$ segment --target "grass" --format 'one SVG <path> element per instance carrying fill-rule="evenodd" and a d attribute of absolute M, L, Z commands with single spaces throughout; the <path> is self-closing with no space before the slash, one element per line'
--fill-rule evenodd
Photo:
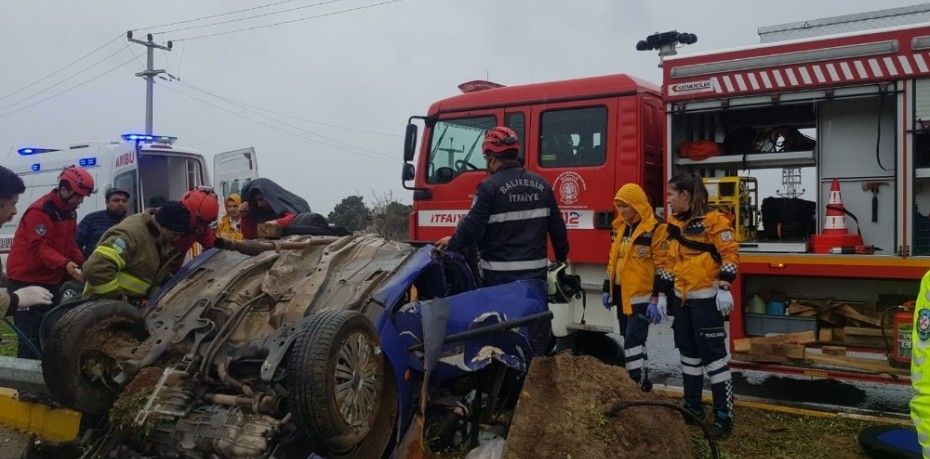
<path fill-rule="evenodd" d="M 0 320 L 0 356 L 4 356 L 15 357 L 17 349 L 17 338 L 14 332 L 5 321 Z"/>
<path fill-rule="evenodd" d="M 847 458 L 863 458 L 867 457 L 858 445 L 858 435 L 863 429 L 877 424 L 869 422 L 844 418 L 825 418 L 795 415 L 748 408 L 737 408 L 733 434 L 728 438 L 718 443 L 723 458 L 764 458 L 829 457 L 834 459 Z M 707 443 L 702 439 L 695 439 L 695 453 L 698 458 L 710 457 Z"/>

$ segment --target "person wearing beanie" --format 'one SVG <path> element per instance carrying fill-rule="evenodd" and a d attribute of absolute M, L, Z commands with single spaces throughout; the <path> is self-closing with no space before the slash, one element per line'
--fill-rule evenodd
<path fill-rule="evenodd" d="M 101 241 L 83 266 L 86 281 L 84 296 L 104 298 L 121 298 L 137 302 L 143 300 L 169 276 L 171 262 L 181 254 L 173 247 L 173 243 L 190 231 L 191 217 L 187 208 L 179 201 L 168 201 L 158 208 L 130 216 L 111 228 L 101 237 Z"/>

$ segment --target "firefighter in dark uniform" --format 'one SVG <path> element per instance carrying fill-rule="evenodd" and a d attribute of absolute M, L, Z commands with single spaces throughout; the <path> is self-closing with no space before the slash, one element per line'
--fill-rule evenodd
<path fill-rule="evenodd" d="M 710 381 L 713 400 L 713 417 L 712 434 L 719 438 L 728 436 L 732 432 L 733 416 L 733 393 L 726 346 L 725 320 L 735 306 L 729 285 L 736 279 L 738 264 L 738 243 L 735 239 L 731 221 L 720 212 L 707 209 L 707 192 L 700 177 L 692 174 L 675 176 L 668 184 L 668 202 L 671 213 L 667 229 L 669 241 L 667 265 L 670 269 L 670 275 L 662 289 L 670 293 L 669 314 L 674 317 L 673 326 L 675 344 L 680 353 L 684 394 L 684 407 L 703 418 L 701 399 L 705 371 Z"/>
<path fill-rule="evenodd" d="M 84 281 L 80 268 L 85 258 L 76 241 L 76 210 L 83 200 L 95 191 L 93 177 L 87 170 L 73 165 L 66 168 L 59 174 L 56 187 L 32 203 L 24 212 L 16 231 L 8 259 L 6 287 L 10 292 L 29 285 L 42 286 L 54 294 L 56 303 L 60 287 L 69 278 L 79 282 Z M 35 346 L 31 346 L 21 340 L 17 352 L 17 357 L 36 359 L 40 357 L 35 351 L 39 346 L 39 333 L 43 312 L 35 309 L 15 311 L 14 317 L 15 324 Z"/>
<path fill-rule="evenodd" d="M 453 236 L 442 238 L 435 245 L 458 252 L 476 244 L 480 252 L 479 265 L 485 287 L 528 279 L 546 280 L 548 263 L 547 250 L 547 233 L 551 240 L 557 262 L 565 263 L 569 250 L 566 226 L 550 185 L 544 178 L 523 168 L 518 159 L 519 142 L 515 133 L 510 128 L 499 126 L 487 131 L 483 144 L 483 151 L 490 176 L 478 186 L 470 211 L 459 223 Z"/>

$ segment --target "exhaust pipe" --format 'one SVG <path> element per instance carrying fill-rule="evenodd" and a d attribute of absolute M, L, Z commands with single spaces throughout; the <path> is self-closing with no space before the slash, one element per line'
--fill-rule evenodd
<path fill-rule="evenodd" d="M 261 240 L 232 240 L 220 238 L 216 239 L 214 246 L 219 249 L 236 251 L 248 255 L 253 256 L 267 251 L 298 250 L 320 245 L 326 245 L 330 244 L 339 238 L 328 237 L 326 238 L 317 238 L 301 241 L 283 241 Z"/>

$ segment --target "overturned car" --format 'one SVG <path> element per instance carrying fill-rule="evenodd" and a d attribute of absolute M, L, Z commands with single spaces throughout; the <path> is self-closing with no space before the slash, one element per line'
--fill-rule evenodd
<path fill-rule="evenodd" d="M 49 391 L 58 402 L 102 419 L 84 438 L 87 457 L 307 457 L 311 452 L 330 457 L 381 457 L 396 448 L 424 447 L 434 451 L 459 451 L 477 443 L 479 426 L 493 425 L 513 402 L 530 358 L 542 352 L 551 337 L 545 283 L 535 280 L 479 289 L 471 269 L 459 255 L 385 240 L 369 234 L 342 237 L 292 236 L 280 241 L 219 241 L 226 250 L 212 249 L 194 260 L 154 295 L 145 311 L 116 300 L 92 300 L 73 307 L 50 326 L 44 339 L 43 372 Z"/>

